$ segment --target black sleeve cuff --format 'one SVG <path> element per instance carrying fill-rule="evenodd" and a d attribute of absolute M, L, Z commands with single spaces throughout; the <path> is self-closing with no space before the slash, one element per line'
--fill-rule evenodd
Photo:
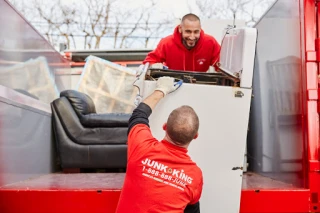
<path fill-rule="evenodd" d="M 128 130 L 127 134 L 129 134 L 130 131 L 135 125 L 140 124 L 144 124 L 148 126 L 149 126 L 149 122 L 148 118 L 151 114 L 152 113 L 152 109 L 146 104 L 142 102 L 142 104 L 141 102 L 135 110 L 134 108 L 134 110 L 131 117 L 130 117 L 128 126 Z"/>
<path fill-rule="evenodd" d="M 196 203 L 191 205 L 187 205 L 187 206 L 184 211 L 184 213 L 200 213 L 200 203 L 198 202 Z"/>
<path fill-rule="evenodd" d="M 152 110 L 149 106 L 149 105 L 146 104 L 142 102 L 142 104 L 141 102 L 135 110 L 139 109 L 140 110 L 144 112 L 144 114 L 145 112 L 148 118 L 151 114 L 152 112 Z"/>

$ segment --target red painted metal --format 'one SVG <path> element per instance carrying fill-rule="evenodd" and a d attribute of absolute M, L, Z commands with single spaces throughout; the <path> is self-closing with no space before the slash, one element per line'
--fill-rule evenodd
<path fill-rule="evenodd" d="M 120 194 L 120 191 L 113 191 L 111 190 L 99 192 L 95 190 L 67 190 L 63 191 L 59 190 L 55 191 L 51 190 L 29 191 L 5 190 L 0 190 L 0 210 L 4 213 L 34 213 L 38 212 L 55 213 L 114 213 L 117 205 Z"/>
<path fill-rule="evenodd" d="M 55 213 L 108 213 L 114 213 L 116 209 L 125 175 L 122 173 L 79 173 L 77 174 L 50 174 L 4 186 L 5 187 L 0 188 L 0 212 L 11 213 L 34 213 L 38 212 Z"/>
<path fill-rule="evenodd" d="M 304 23 L 302 33 L 304 37 L 302 45 L 305 54 L 303 60 L 304 64 L 302 77 L 305 88 L 306 104 L 306 119 L 302 122 L 307 133 L 307 161 L 304 169 L 306 170 L 306 187 L 301 189 L 291 188 L 286 189 L 280 188 L 250 188 L 243 188 L 241 194 L 240 213 L 297 213 L 320 212 L 320 204 L 319 200 L 320 192 L 319 131 L 319 106 L 318 71 L 319 67 L 318 64 L 320 57 L 319 51 L 320 43 L 318 37 L 320 37 L 318 30 L 320 26 L 320 10 L 315 10 L 316 0 L 301 0 L 303 3 L 301 21 Z M 121 188 L 113 188 L 107 187 L 101 190 L 89 188 L 83 189 L 63 188 L 61 189 L 53 187 L 49 183 L 49 188 L 42 187 L 30 189 L 10 188 L 0 189 L 0 208 L 1 212 L 23 212 L 27 213 L 36 212 L 92 212 L 103 212 L 108 213 L 114 212 L 120 195 Z"/>
<path fill-rule="evenodd" d="M 240 211 L 242 213 L 300 213 L 304 213 L 309 212 L 310 204 L 310 194 L 309 189 L 297 187 L 291 184 L 280 181 L 254 173 L 246 173 L 243 175 L 242 190 L 241 194 Z"/>
<path fill-rule="evenodd" d="M 312 99 L 307 100 L 307 117 L 308 123 L 307 121 L 308 135 L 308 150 L 309 156 L 308 155 L 309 161 L 315 162 L 319 160 L 319 155 L 318 151 L 319 145 L 319 121 L 317 109 L 317 99 L 313 99 L 318 97 L 308 97 Z M 315 52 L 316 26 L 317 28 L 316 21 L 315 4 L 314 0 L 305 0 L 304 9 L 304 20 L 305 32 L 304 30 L 305 38 L 305 49 L 306 53 Z M 307 57 L 305 70 L 306 72 L 306 85 L 308 93 L 318 89 L 318 69 L 317 64 L 314 60 L 310 61 Z"/>
<path fill-rule="evenodd" d="M 82 173 L 78 174 L 51 174 L 8 185 L 0 188 L 0 208 L 1 212 L 11 213 L 22 212 L 26 213 L 41 212 L 59 212 L 82 213 L 86 212 L 95 213 L 111 213 L 115 212 L 120 193 L 124 179 L 124 174 L 119 173 L 113 174 L 107 174 Z M 240 213 L 264 213 L 268 212 L 279 213 L 300 213 L 309 212 L 309 201 L 310 197 L 309 190 L 295 187 L 291 185 L 252 173 L 246 173 L 244 176 L 243 189 L 241 195 L 241 200 Z"/>
<path fill-rule="evenodd" d="M 302 60 L 303 64 L 302 73 L 303 90 L 306 98 L 302 101 L 307 102 L 303 107 L 306 114 L 306 119 L 302 121 L 303 128 L 306 132 L 306 156 L 308 161 L 304 164 L 305 176 L 305 189 L 289 189 L 285 190 L 281 189 L 267 189 L 257 190 L 243 188 L 241 195 L 240 213 L 281 213 L 316 212 L 320 212 L 320 207 L 319 203 L 320 195 L 320 184 L 319 139 L 319 115 L 318 113 L 320 108 L 318 103 L 320 92 L 318 86 L 319 82 L 318 75 L 320 56 L 319 52 L 320 44 L 320 10 L 318 9 L 319 3 L 313 0 L 301 0 L 301 23 L 303 23 L 302 34 L 302 42 L 301 47 L 304 52 Z"/>
<path fill-rule="evenodd" d="M 309 190 L 305 189 L 306 190 L 242 190 L 241 195 L 240 212 L 243 213 L 305 213 L 309 212 Z"/>
<path fill-rule="evenodd" d="M 319 161 L 319 123 L 318 96 L 309 96 L 307 102 L 307 114 L 308 144 L 307 142 L 308 150 L 308 159 L 309 167 L 308 184 L 310 191 L 310 211 L 320 212 L 319 198 L 320 194 L 320 175 L 319 170 L 320 166 Z M 319 3 L 313 0 L 304 0 L 304 21 L 305 49 L 306 53 L 315 52 L 317 57 L 317 61 L 311 60 L 307 56 L 306 61 L 305 73 L 306 77 L 306 86 L 308 94 L 313 93 L 318 90 L 319 48 L 318 41 L 319 41 L 318 37 L 320 37 L 320 24 L 319 20 L 320 16 Z"/>

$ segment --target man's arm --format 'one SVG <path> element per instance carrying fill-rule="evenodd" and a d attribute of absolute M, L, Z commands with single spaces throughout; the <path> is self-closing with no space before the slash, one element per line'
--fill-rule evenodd
<path fill-rule="evenodd" d="M 161 99 L 166 95 L 176 90 L 181 86 L 181 81 L 180 84 L 174 82 L 174 78 L 170 77 L 160 77 L 157 82 L 157 84 L 154 92 L 150 95 L 141 103 L 138 106 L 133 112 L 133 113 L 129 120 L 128 130 L 128 134 L 133 127 L 138 124 L 144 124 L 148 126 L 149 126 L 149 122 L 148 117 L 151 115 L 152 111 Z"/>
<path fill-rule="evenodd" d="M 144 103 L 150 107 L 151 109 L 152 110 L 153 110 L 160 100 L 164 97 L 164 93 L 158 90 L 155 90 L 151 95 L 146 98 L 143 102 Z"/>
<path fill-rule="evenodd" d="M 134 126 L 138 124 L 144 124 L 148 126 L 149 126 L 149 122 L 148 117 L 151 115 L 152 111 L 160 100 L 164 97 L 164 94 L 160 91 L 156 90 L 141 103 L 138 106 L 133 112 L 133 113 L 129 120 L 128 131 L 128 135 L 133 126 Z"/>
<path fill-rule="evenodd" d="M 201 169 L 199 167 L 200 176 L 201 178 L 198 186 L 195 188 L 193 196 L 194 196 L 191 202 L 192 204 L 187 205 L 185 209 L 184 213 L 200 213 L 200 203 L 199 201 L 202 193 L 203 185 L 203 178 Z"/>
<path fill-rule="evenodd" d="M 164 47 L 163 49 L 164 44 L 163 40 L 160 40 L 159 44 L 157 46 L 153 51 L 149 52 L 143 62 L 143 64 L 147 63 L 148 61 L 150 64 L 151 65 L 157 63 L 161 63 L 165 62 L 164 53 Z"/>

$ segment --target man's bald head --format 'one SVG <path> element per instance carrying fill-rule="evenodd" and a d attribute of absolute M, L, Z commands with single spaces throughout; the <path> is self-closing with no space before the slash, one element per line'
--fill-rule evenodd
<path fill-rule="evenodd" d="M 196 15 L 192 13 L 191 13 L 184 15 L 182 18 L 181 23 L 184 23 L 186 19 L 187 20 L 192 21 L 196 21 L 200 22 L 200 18 Z"/>
<path fill-rule="evenodd" d="M 199 119 L 192 107 L 188 106 L 182 106 L 172 111 L 168 118 L 167 123 L 167 128 L 166 130 L 168 135 L 172 141 L 174 143 L 181 146 L 189 144 L 195 137 L 197 135 L 199 127 Z"/>

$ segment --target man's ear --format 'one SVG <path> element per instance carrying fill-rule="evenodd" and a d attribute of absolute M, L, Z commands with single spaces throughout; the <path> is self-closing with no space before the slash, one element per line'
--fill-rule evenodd
<path fill-rule="evenodd" d="M 182 34 L 182 30 L 181 23 L 178 28 L 180 34 L 181 32 Z"/>
<path fill-rule="evenodd" d="M 164 131 L 168 130 L 167 129 L 167 123 L 164 123 L 163 126 L 162 126 Z"/>
<path fill-rule="evenodd" d="M 199 135 L 198 131 L 197 133 L 194 137 L 193 139 L 197 139 Z"/>

